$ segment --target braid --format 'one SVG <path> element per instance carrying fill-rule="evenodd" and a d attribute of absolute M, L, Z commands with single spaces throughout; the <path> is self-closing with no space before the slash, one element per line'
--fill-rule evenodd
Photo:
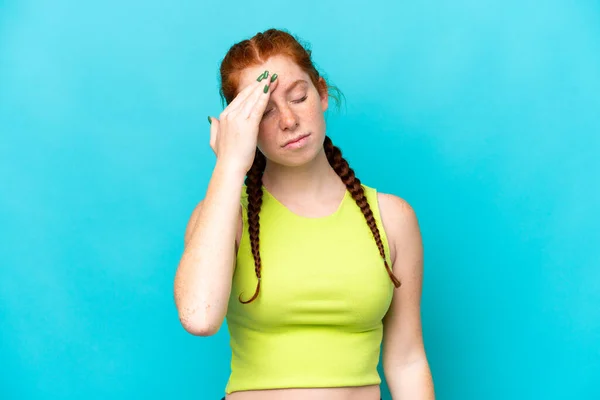
<path fill-rule="evenodd" d="M 341 150 L 333 144 L 330 138 L 326 136 L 324 144 L 325 153 L 330 164 L 346 186 L 358 206 L 361 210 L 372 233 L 388 274 L 395 287 L 400 287 L 401 283 L 394 275 L 387 261 L 383 244 L 377 224 L 361 183 L 347 162 L 342 156 Z M 261 261 L 259 247 L 259 234 L 260 228 L 259 215 L 262 204 L 262 179 L 266 163 L 266 157 L 257 149 L 254 162 L 248 173 L 245 181 L 248 198 L 248 229 L 252 253 L 255 265 L 255 273 L 258 281 L 254 295 L 248 301 L 243 301 L 240 294 L 239 300 L 242 304 L 247 304 L 255 300 L 258 296 L 261 284 Z"/>
<path fill-rule="evenodd" d="M 350 167 L 348 163 L 342 156 L 341 150 L 333 144 L 330 138 L 326 135 L 324 145 L 325 153 L 330 164 L 341 179 L 357 204 L 363 213 L 366 220 L 367 224 L 371 230 L 388 274 L 397 289 L 402 283 L 395 277 L 387 261 L 385 254 L 385 250 L 382 242 L 380 233 L 375 220 L 373 213 L 365 195 L 364 190 L 359 179 L 355 175 L 354 171 Z"/>
<path fill-rule="evenodd" d="M 248 304 L 257 298 L 260 290 L 261 280 L 261 261 L 259 249 L 259 215 L 262 204 L 262 197 L 263 193 L 262 186 L 262 178 L 266 164 L 266 158 L 257 148 L 254 161 L 251 168 L 248 172 L 245 180 L 246 188 L 246 192 L 248 196 L 248 228 L 252 253 L 255 265 L 255 273 L 258 280 L 256 289 L 254 294 L 248 301 L 242 301 L 240 293 L 239 301 L 244 304 Z"/>

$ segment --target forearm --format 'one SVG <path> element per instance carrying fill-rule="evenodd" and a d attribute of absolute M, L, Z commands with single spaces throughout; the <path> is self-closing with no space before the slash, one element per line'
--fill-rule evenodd
<path fill-rule="evenodd" d="M 188 239 L 176 273 L 175 282 L 175 297 L 180 319 L 186 330 L 199 335 L 209 335 L 217 332 L 224 318 L 230 293 L 235 253 L 235 242 L 240 210 L 240 199 L 244 175 L 223 165 L 216 163 L 207 191 Z"/>
<path fill-rule="evenodd" d="M 426 358 L 424 358 L 405 365 L 394 365 L 384 369 L 387 384 L 393 400 L 434 400 L 435 398 L 432 375 Z"/>

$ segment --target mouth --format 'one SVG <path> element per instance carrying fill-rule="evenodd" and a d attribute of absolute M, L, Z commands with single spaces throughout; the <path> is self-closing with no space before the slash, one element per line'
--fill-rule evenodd
<path fill-rule="evenodd" d="M 283 148 L 287 148 L 300 146 L 307 140 L 305 140 L 309 135 L 310 137 L 310 133 L 306 134 L 304 134 L 292 139 L 286 142 L 282 145 Z"/>

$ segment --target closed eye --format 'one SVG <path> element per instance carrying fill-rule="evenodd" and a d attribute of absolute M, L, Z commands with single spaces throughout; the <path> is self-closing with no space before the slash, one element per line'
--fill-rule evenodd
<path fill-rule="evenodd" d="M 294 101 L 292 102 L 296 103 L 300 103 L 306 100 L 307 99 L 307 95 L 302 98 Z"/>
<path fill-rule="evenodd" d="M 307 98 L 307 95 L 306 95 L 300 99 L 292 101 L 292 103 L 296 103 L 296 104 L 304 102 Z M 263 117 L 264 117 L 272 111 L 274 109 L 269 109 L 264 112 Z"/>

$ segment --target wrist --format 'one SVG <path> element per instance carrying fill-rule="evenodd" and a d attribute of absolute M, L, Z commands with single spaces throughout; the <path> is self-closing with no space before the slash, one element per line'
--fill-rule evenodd
<path fill-rule="evenodd" d="M 229 180 L 230 179 L 233 181 L 243 181 L 247 173 L 246 168 L 240 165 L 233 162 L 223 161 L 217 159 L 215 167 L 215 172 L 219 175 L 224 177 Z"/>

